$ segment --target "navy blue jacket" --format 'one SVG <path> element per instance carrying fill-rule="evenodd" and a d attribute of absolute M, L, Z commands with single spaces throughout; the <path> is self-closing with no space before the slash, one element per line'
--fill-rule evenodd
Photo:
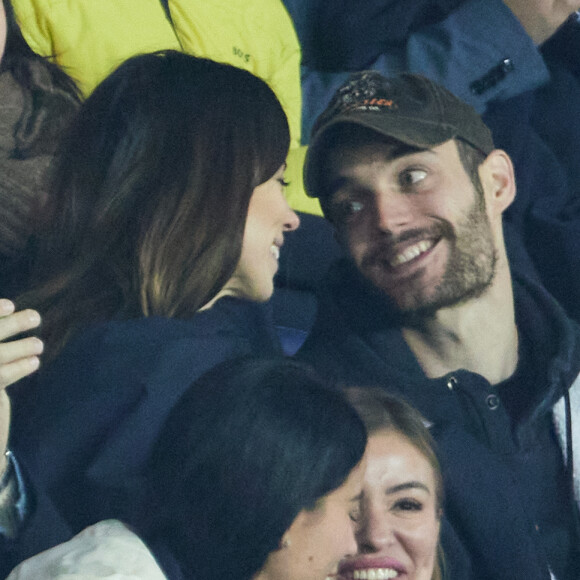
<path fill-rule="evenodd" d="M 17 537 L 9 539 L 0 534 L 0 578 L 6 578 L 12 569 L 20 562 L 44 550 L 62 542 L 69 540 L 71 536 L 71 530 L 54 505 L 42 489 L 35 488 L 26 473 L 25 467 L 20 460 L 19 464 L 23 477 L 21 489 L 26 494 L 25 501 L 27 515 L 18 531 Z"/>
<path fill-rule="evenodd" d="M 22 388 L 15 399 L 11 446 L 17 457 L 25 463 L 34 487 L 45 491 L 74 534 L 93 523 L 112 516 L 130 522 L 139 497 L 138 489 L 133 488 L 168 413 L 190 384 L 204 372 L 224 360 L 245 355 L 279 355 L 280 348 L 267 316 L 268 310 L 262 305 L 228 297 L 219 300 L 211 309 L 197 313 L 191 320 L 151 318 L 107 322 L 84 330 L 71 340 L 57 359 L 39 374 L 37 382 L 22 397 Z"/>
<path fill-rule="evenodd" d="M 542 288 L 522 281 L 515 282 L 516 315 L 521 341 L 528 349 L 526 360 L 536 364 L 516 371 L 514 383 L 504 393 L 500 385 L 492 385 L 480 375 L 460 369 L 437 379 L 428 379 L 404 340 L 396 320 L 385 299 L 357 276 L 352 267 L 343 262 L 331 271 L 324 285 L 314 326 L 298 355 L 343 385 L 381 386 L 406 398 L 431 422 L 444 477 L 446 498 L 442 540 L 452 580 L 468 578 L 483 580 L 544 580 L 550 579 L 545 544 L 560 543 L 559 531 L 537 532 L 535 525 L 560 509 L 578 539 L 577 523 L 573 515 L 577 510 L 570 489 L 571 475 L 564 464 L 552 424 L 552 408 L 577 378 L 580 371 L 580 329 Z M 543 492 L 556 498 L 555 505 L 543 505 Z M 573 420 L 580 421 L 579 407 Z M 511 409 L 518 408 L 517 421 Z"/>

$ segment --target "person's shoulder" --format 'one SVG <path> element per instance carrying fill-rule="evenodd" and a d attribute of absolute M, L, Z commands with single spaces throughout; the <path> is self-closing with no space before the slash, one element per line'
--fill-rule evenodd
<path fill-rule="evenodd" d="M 74 334 L 56 359 L 47 366 L 46 371 L 53 373 L 67 372 L 72 373 L 76 369 L 89 369 L 93 367 L 102 367 L 108 362 L 114 365 L 120 363 L 118 368 L 124 368 L 148 360 L 185 336 L 195 334 L 190 321 L 159 317 L 145 317 L 125 320 L 112 320 L 87 326 Z M 43 370 L 40 375 L 45 375 Z"/>
<path fill-rule="evenodd" d="M 94 405 L 101 409 L 107 405 L 111 416 L 134 404 L 143 397 L 148 388 L 149 378 L 168 356 L 174 360 L 180 358 L 171 354 L 176 350 L 193 366 L 193 359 L 203 343 L 203 338 L 196 335 L 194 325 L 189 321 L 157 317 L 128 320 L 113 320 L 88 326 L 75 334 L 53 360 L 46 362 L 37 373 L 34 386 L 35 398 L 24 397 L 20 404 L 30 412 L 38 413 L 41 419 L 49 408 L 59 415 L 66 409 L 78 409 L 79 405 L 85 408 Z"/>
<path fill-rule="evenodd" d="M 520 272 L 513 271 L 514 300 L 516 315 L 516 323 L 520 334 L 529 342 L 533 342 L 540 351 L 552 352 L 556 355 L 555 374 L 563 376 L 566 383 L 573 381 L 580 372 L 580 323 L 569 315 L 564 308 L 552 294 L 541 284 L 536 279 L 531 279 Z"/>
<path fill-rule="evenodd" d="M 170 388 L 178 392 L 208 368 L 226 359 L 251 354 L 256 350 L 265 351 L 269 345 L 267 322 L 261 320 L 253 305 L 234 300 L 220 300 L 210 310 L 202 311 L 187 319 L 156 317 L 145 317 L 123 320 L 112 320 L 90 326 L 78 332 L 58 355 L 38 373 L 37 391 L 40 398 L 70 407 L 72 400 L 86 404 L 92 401 L 100 406 L 103 401 L 111 400 L 119 410 L 147 394 Z"/>
<path fill-rule="evenodd" d="M 80 333 L 63 352 L 55 364 L 64 373 L 70 376 L 74 368 L 91 383 L 106 391 L 118 389 L 121 384 L 125 390 L 142 385 L 148 392 L 157 383 L 163 383 L 168 376 L 173 381 L 190 381 L 212 366 L 226 359 L 274 349 L 270 344 L 270 326 L 262 304 L 226 297 L 217 301 L 211 308 L 198 312 L 190 318 L 146 317 L 124 320 L 113 320 L 90 327 Z"/>
<path fill-rule="evenodd" d="M 245 310 L 234 304 L 222 304 L 219 300 L 215 307 L 198 313 L 188 318 L 183 318 L 156 316 L 129 318 L 122 317 L 90 325 L 83 329 L 73 336 L 63 352 L 76 356 L 87 349 L 93 352 L 100 350 L 115 352 L 120 348 L 127 355 L 131 350 L 137 355 L 149 349 L 156 350 L 166 348 L 175 341 L 192 340 L 199 338 L 206 338 L 208 334 L 234 332 L 238 327 L 235 317 L 246 317 Z"/>

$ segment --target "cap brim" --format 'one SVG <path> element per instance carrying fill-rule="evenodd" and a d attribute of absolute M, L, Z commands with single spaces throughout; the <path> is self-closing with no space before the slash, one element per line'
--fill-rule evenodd
<path fill-rule="evenodd" d="M 320 152 L 320 148 L 330 128 L 340 125 L 355 125 L 367 128 L 384 136 L 390 137 L 405 144 L 419 148 L 430 148 L 443 143 L 457 136 L 457 131 L 453 126 L 400 116 L 378 115 L 374 112 L 366 112 L 358 110 L 338 115 L 321 128 L 316 136 L 315 142 L 310 143 L 304 169 L 304 183 L 307 194 L 311 197 L 320 197 L 318 181 L 312 170 L 312 165 Z"/>
<path fill-rule="evenodd" d="M 343 113 L 332 119 L 318 134 L 317 141 L 323 138 L 328 128 L 341 124 L 353 124 L 365 127 L 386 136 L 391 137 L 406 144 L 419 147 L 432 147 L 453 138 L 458 134 L 455 127 L 435 122 L 402 116 L 377 115 L 377 112 L 353 111 Z"/>

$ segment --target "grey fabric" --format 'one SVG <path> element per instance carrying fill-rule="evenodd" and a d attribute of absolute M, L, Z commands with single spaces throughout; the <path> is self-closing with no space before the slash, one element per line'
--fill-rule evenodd
<path fill-rule="evenodd" d="M 30 211 L 36 199 L 40 201 L 46 194 L 44 185 L 46 172 L 51 160 L 51 154 L 41 154 L 25 159 L 14 157 L 17 146 L 15 132 L 21 121 L 24 112 L 25 100 L 24 90 L 20 87 L 9 73 L 0 74 L 0 235 L 0 255 L 5 258 L 15 258 L 24 248 L 31 232 L 30 221 Z"/>

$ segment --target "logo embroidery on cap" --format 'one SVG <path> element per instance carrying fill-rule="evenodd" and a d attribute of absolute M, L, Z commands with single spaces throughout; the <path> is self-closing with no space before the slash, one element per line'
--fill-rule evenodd
<path fill-rule="evenodd" d="M 398 105 L 391 99 L 380 98 L 380 99 L 374 98 L 365 100 L 358 106 L 355 108 L 366 109 L 371 109 L 378 110 L 382 107 L 387 107 L 391 109 L 397 109 Z"/>
<path fill-rule="evenodd" d="M 377 111 L 383 108 L 388 108 L 394 110 L 398 108 L 397 103 L 391 98 L 386 98 L 382 97 L 389 88 L 391 83 L 386 79 L 374 71 L 365 71 L 354 75 L 339 89 L 332 100 L 324 117 L 328 118 L 340 113 L 351 110 L 373 110 Z"/>

